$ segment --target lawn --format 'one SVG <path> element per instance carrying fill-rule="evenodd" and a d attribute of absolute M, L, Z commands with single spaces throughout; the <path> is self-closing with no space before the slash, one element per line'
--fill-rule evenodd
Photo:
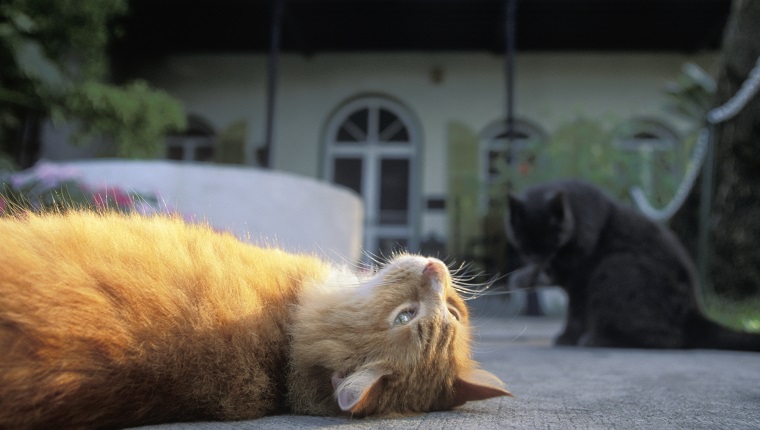
<path fill-rule="evenodd" d="M 707 313 L 712 319 L 730 327 L 741 330 L 756 332 L 760 333 L 760 296 L 744 299 L 740 301 L 710 294 L 705 299 L 705 309 Z"/>

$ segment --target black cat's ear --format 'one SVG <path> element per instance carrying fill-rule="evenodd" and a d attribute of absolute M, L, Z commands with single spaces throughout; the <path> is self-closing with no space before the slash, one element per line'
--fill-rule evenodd
<path fill-rule="evenodd" d="M 508 196 L 508 212 L 504 219 L 505 231 L 509 240 L 513 242 L 516 240 L 515 234 L 515 230 L 520 230 L 523 223 L 524 215 L 524 204 L 522 200 L 510 193 Z"/>
<path fill-rule="evenodd" d="M 509 193 L 507 197 L 508 197 L 508 201 L 510 209 L 515 208 L 522 207 L 522 202 L 519 197 L 518 197 L 511 193 Z"/>
<path fill-rule="evenodd" d="M 510 218 L 514 218 L 522 216 L 524 212 L 524 202 L 518 197 L 510 193 L 508 196 L 508 202 L 509 214 Z"/>
<path fill-rule="evenodd" d="M 379 394 L 382 377 L 388 374 L 388 372 L 375 367 L 364 367 L 343 378 L 337 376 L 333 376 L 332 381 L 335 391 L 335 396 L 342 411 L 354 414 L 359 414 L 369 406 Z"/>
<path fill-rule="evenodd" d="M 548 199 L 548 205 L 549 212 L 553 219 L 561 221 L 563 220 L 566 214 L 566 202 L 565 195 L 563 191 L 558 191 Z"/>
<path fill-rule="evenodd" d="M 549 199 L 548 204 L 550 219 L 554 225 L 559 227 L 558 244 L 561 246 L 568 242 L 573 234 L 576 227 L 575 224 L 575 217 L 569 203 L 567 195 L 562 191 L 558 191 Z"/>
<path fill-rule="evenodd" d="M 504 386 L 499 378 L 487 371 L 480 369 L 475 369 L 457 378 L 454 385 L 455 395 L 453 407 L 459 406 L 469 401 L 478 401 L 500 396 L 513 396 Z"/>

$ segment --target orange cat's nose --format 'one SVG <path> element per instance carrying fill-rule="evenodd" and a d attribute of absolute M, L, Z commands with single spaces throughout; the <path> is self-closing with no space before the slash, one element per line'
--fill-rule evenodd
<path fill-rule="evenodd" d="M 433 289 L 439 296 L 443 297 L 445 294 L 446 286 L 448 275 L 448 270 L 445 264 L 439 260 L 434 258 L 429 258 L 427 264 L 423 270 L 423 276 L 428 277 L 431 285 Z"/>
<path fill-rule="evenodd" d="M 448 270 L 444 263 L 437 259 L 430 258 L 428 263 L 424 269 L 422 274 L 430 275 L 442 278 L 445 276 Z"/>

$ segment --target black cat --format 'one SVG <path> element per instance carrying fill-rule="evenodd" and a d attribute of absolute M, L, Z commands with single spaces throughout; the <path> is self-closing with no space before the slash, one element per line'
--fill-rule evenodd
<path fill-rule="evenodd" d="M 506 227 L 509 238 L 527 265 L 512 274 L 510 284 L 517 287 L 528 287 L 540 285 L 559 285 L 568 292 L 569 304 L 565 330 L 556 340 L 556 344 L 614 347 L 663 348 L 709 348 L 760 351 L 760 334 L 742 333 L 725 328 L 708 320 L 701 311 L 694 266 L 681 244 L 670 231 L 633 210 L 620 205 L 595 186 L 581 181 L 570 180 L 545 184 L 526 190 L 521 197 L 509 196 L 509 213 Z"/>

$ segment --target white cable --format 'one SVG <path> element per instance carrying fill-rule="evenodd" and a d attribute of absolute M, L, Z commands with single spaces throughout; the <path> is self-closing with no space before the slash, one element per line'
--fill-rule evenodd
<path fill-rule="evenodd" d="M 707 148 L 709 137 L 709 133 L 707 129 L 702 129 L 695 145 L 694 151 L 684 176 L 673 198 L 664 208 L 658 209 L 652 206 L 647 199 L 643 190 L 637 186 L 632 187 L 630 192 L 633 199 L 639 210 L 646 216 L 651 219 L 658 221 L 664 221 L 672 217 L 675 213 L 683 204 L 688 196 L 691 189 L 695 183 L 707 152 Z"/>
<path fill-rule="evenodd" d="M 754 67 L 750 72 L 746 80 L 743 82 L 741 87 L 733 97 L 721 106 L 710 110 L 707 115 L 707 119 L 710 123 L 717 124 L 725 121 L 733 117 L 744 108 L 750 99 L 757 93 L 760 88 L 760 56 Z"/>
<path fill-rule="evenodd" d="M 700 133 L 686 172 L 672 200 L 662 209 L 655 208 L 650 204 L 641 188 L 637 186 L 632 187 L 630 192 L 634 202 L 638 208 L 645 216 L 657 221 L 664 221 L 673 216 L 678 209 L 682 206 L 695 182 L 705 158 L 709 141 L 709 132 L 707 128 L 703 128 Z M 710 123 L 717 124 L 732 118 L 742 110 L 753 96 L 760 90 L 760 56 L 747 78 L 733 97 L 721 106 L 708 111 L 706 120 Z"/>

